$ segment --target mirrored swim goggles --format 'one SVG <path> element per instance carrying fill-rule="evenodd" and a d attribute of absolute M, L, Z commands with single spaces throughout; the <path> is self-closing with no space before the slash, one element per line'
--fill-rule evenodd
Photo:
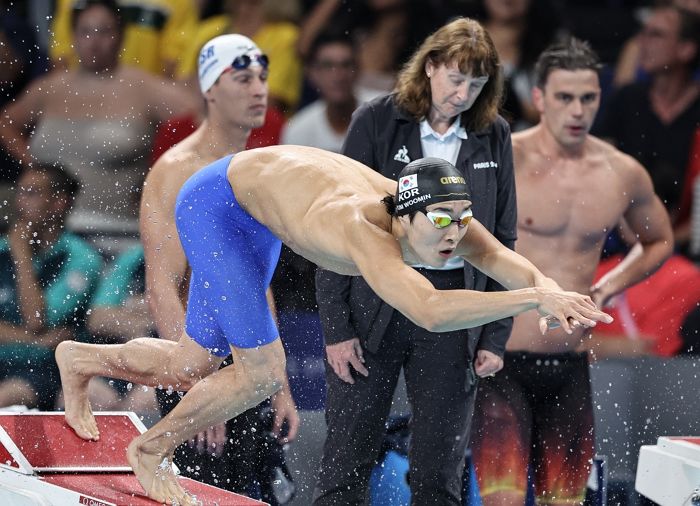
<path fill-rule="evenodd" d="M 269 59 L 267 55 L 263 54 L 258 54 L 251 57 L 249 54 L 244 54 L 237 57 L 232 61 L 231 66 L 232 69 L 239 70 L 247 69 L 250 65 L 255 63 L 259 64 L 262 68 L 266 70 L 269 65 Z"/>
<path fill-rule="evenodd" d="M 459 229 L 467 227 L 472 219 L 473 214 L 471 209 L 467 209 L 460 215 L 459 219 L 454 219 L 449 215 L 443 212 L 435 211 L 424 211 L 424 213 L 436 229 L 443 229 L 449 226 L 453 223 L 457 223 Z"/>

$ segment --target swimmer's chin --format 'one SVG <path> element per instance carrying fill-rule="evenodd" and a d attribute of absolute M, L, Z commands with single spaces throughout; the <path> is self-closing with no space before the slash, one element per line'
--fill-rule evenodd
<path fill-rule="evenodd" d="M 421 262 L 424 265 L 433 268 L 442 268 L 446 266 L 449 259 L 454 257 L 454 255 L 451 256 L 437 259 L 435 259 L 425 260 Z"/>

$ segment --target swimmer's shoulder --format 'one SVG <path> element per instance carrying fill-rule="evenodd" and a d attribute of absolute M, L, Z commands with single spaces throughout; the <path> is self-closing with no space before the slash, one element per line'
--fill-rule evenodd
<path fill-rule="evenodd" d="M 215 160 L 204 158 L 196 148 L 196 144 L 191 135 L 181 142 L 167 150 L 154 164 L 147 175 L 144 185 L 144 196 L 153 193 L 159 194 L 177 192 L 187 179 L 200 169 Z"/>
<path fill-rule="evenodd" d="M 633 157 L 623 152 L 607 141 L 589 134 L 588 143 L 589 141 L 589 152 L 594 156 L 603 158 L 613 169 L 623 171 L 644 171 L 643 166 Z"/>
<path fill-rule="evenodd" d="M 649 179 L 648 171 L 633 157 L 623 152 L 605 140 L 593 136 L 589 136 L 589 148 L 593 156 L 602 158 L 603 163 L 607 164 L 611 170 L 624 179 L 630 185 L 640 184 Z"/>
<path fill-rule="evenodd" d="M 532 127 L 525 130 L 520 131 L 512 133 L 511 138 L 513 149 L 523 150 L 530 146 L 533 141 L 537 131 L 536 127 Z"/>
<path fill-rule="evenodd" d="M 515 170 L 523 167 L 528 159 L 531 158 L 537 154 L 536 146 L 538 145 L 536 141 L 537 127 L 532 127 L 525 130 L 513 133 L 511 137 Z"/>
<path fill-rule="evenodd" d="M 383 203 L 360 197 L 357 202 L 352 202 L 350 197 L 350 202 L 338 203 L 341 208 L 342 226 L 346 240 L 352 245 L 362 247 L 370 241 L 376 241 L 375 244 L 383 243 L 394 244 L 395 240 L 391 234 L 392 222 L 391 217 L 388 213 Z"/>

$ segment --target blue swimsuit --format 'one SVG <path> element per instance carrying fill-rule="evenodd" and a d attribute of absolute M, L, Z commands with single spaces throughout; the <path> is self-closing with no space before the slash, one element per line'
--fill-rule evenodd
<path fill-rule="evenodd" d="M 277 339 L 278 335 L 265 295 L 279 258 L 281 243 L 265 226 L 257 221 L 238 204 L 227 177 L 227 171 L 232 154 L 203 168 L 190 177 L 180 190 L 175 209 L 176 223 L 181 243 L 192 271 L 190 282 L 186 319 L 186 331 L 193 340 L 217 356 L 227 356 L 230 352 L 229 345 L 241 348 L 249 348 L 267 344 Z"/>

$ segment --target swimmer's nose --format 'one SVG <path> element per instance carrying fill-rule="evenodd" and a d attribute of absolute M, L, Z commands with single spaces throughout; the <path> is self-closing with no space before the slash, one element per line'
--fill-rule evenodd
<path fill-rule="evenodd" d="M 456 242 L 459 235 L 460 230 L 456 222 L 452 222 L 449 226 L 445 228 L 444 236 L 443 236 L 445 240 L 452 243 Z"/>

